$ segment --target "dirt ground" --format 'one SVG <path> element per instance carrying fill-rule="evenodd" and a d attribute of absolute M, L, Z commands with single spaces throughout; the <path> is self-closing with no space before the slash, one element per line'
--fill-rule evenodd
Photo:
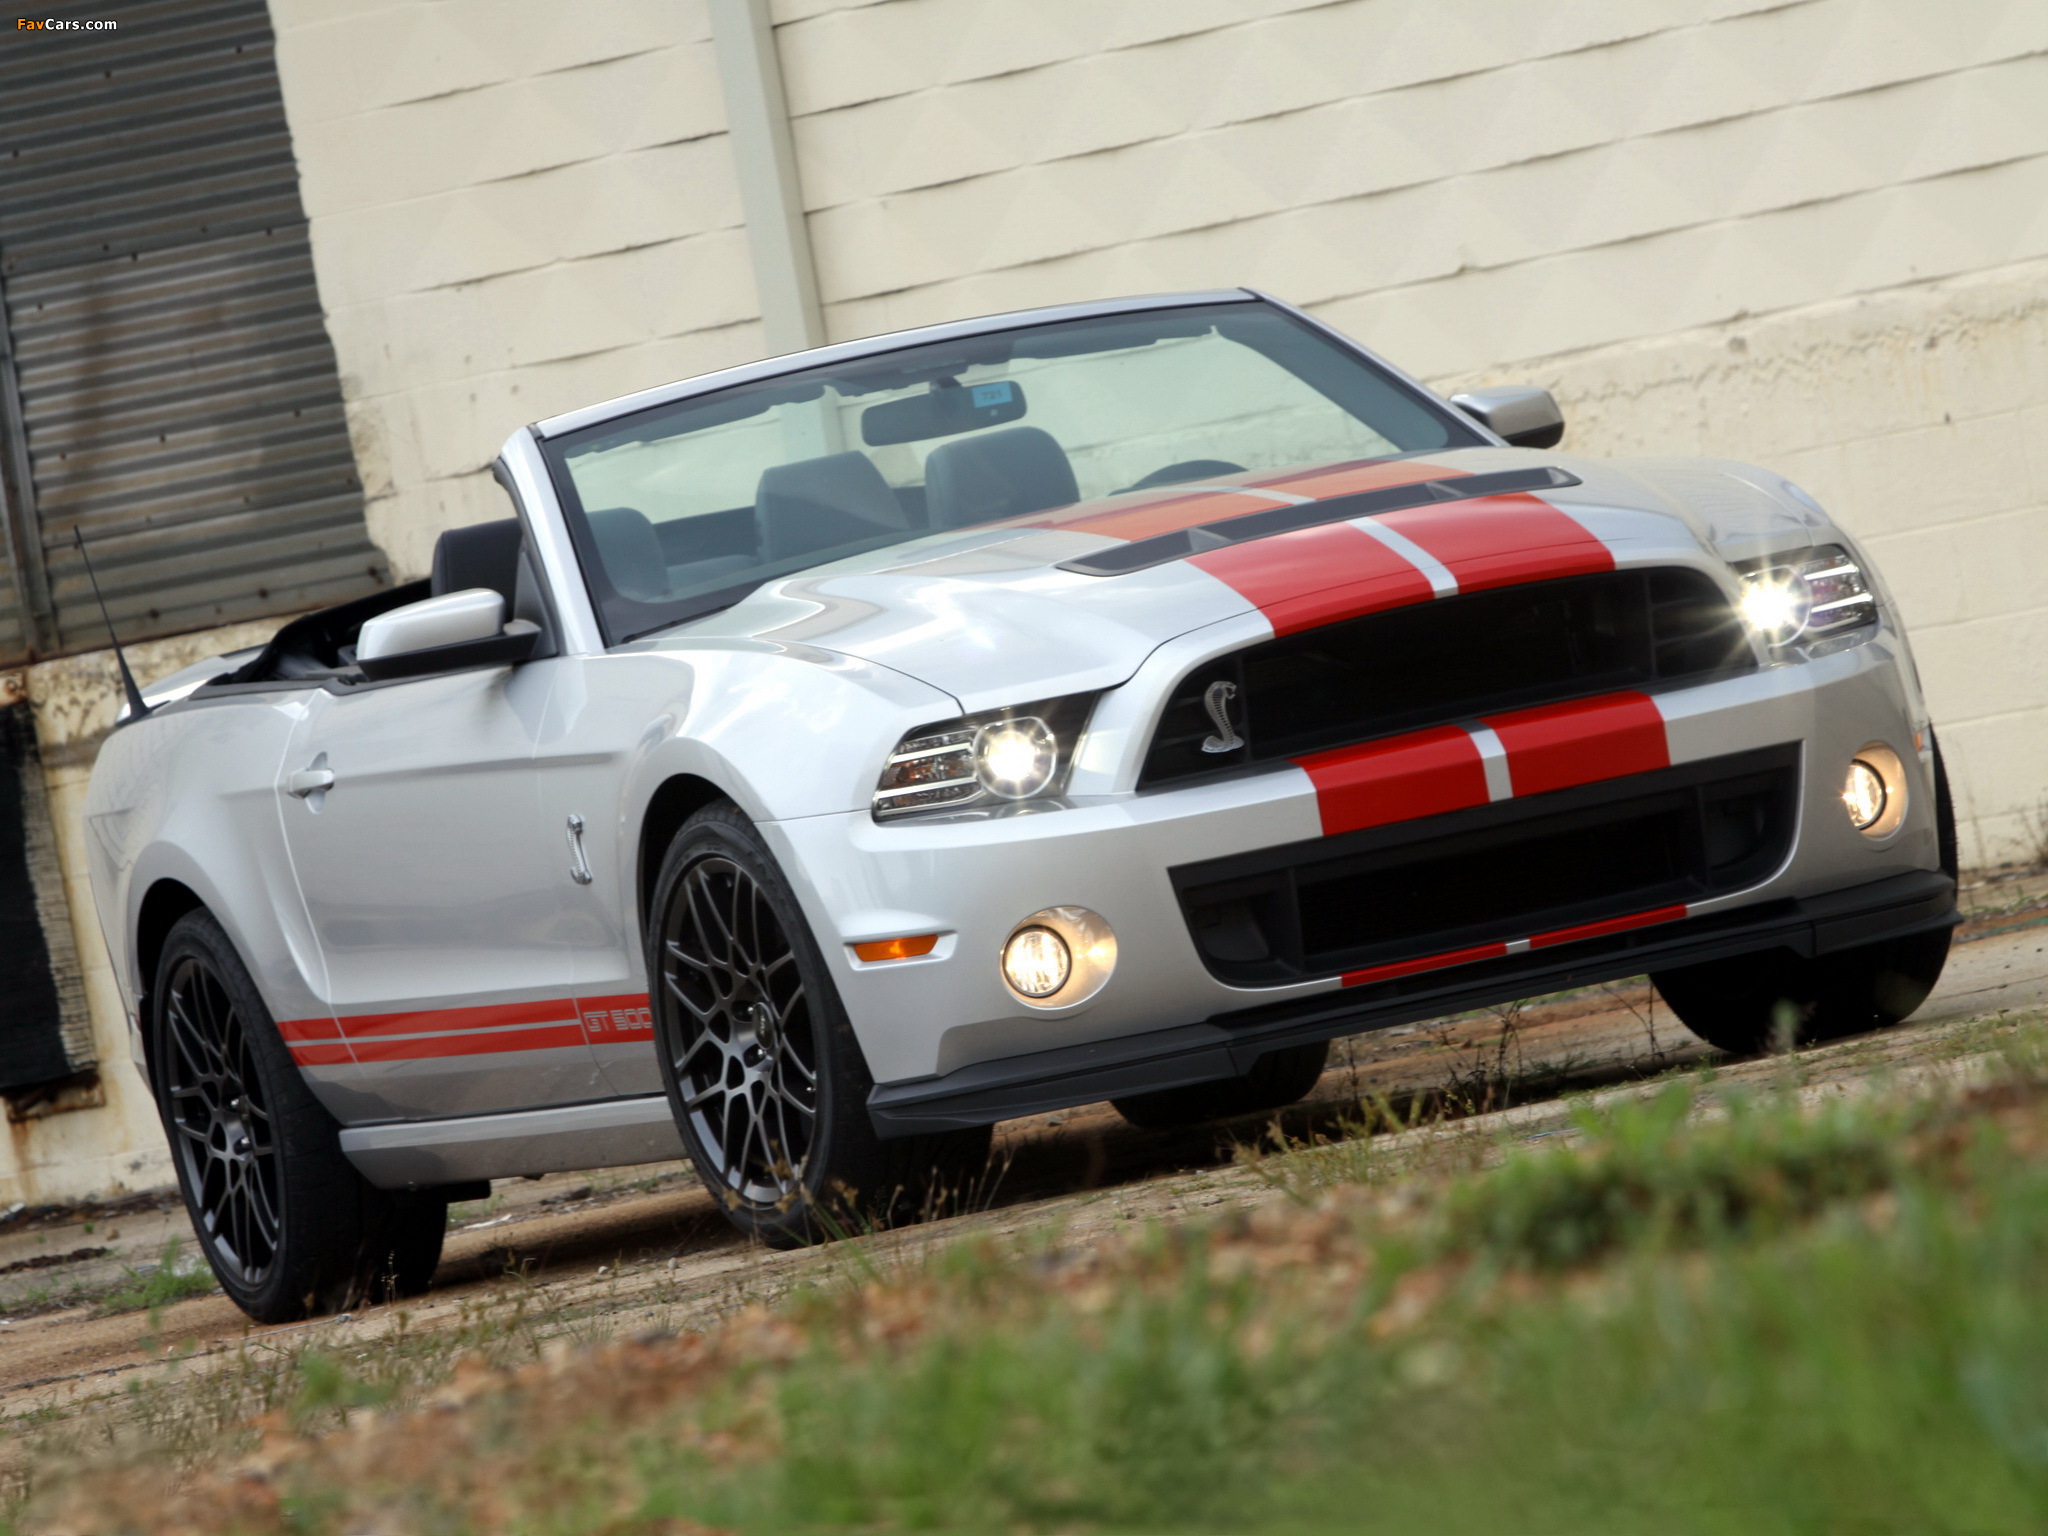
<path fill-rule="evenodd" d="M 287 1349 L 316 1337 L 321 1349 L 346 1355 L 392 1333 L 467 1328 L 494 1308 L 517 1307 L 544 1332 L 581 1338 L 698 1326 L 811 1279 L 977 1229 L 1011 1231 L 1058 1221 L 1072 1237 L 1179 1212 L 1277 1197 L 1236 1152 L 1273 1130 L 1257 1122 L 1184 1133 L 1141 1133 L 1100 1104 L 1002 1126 L 995 1165 L 972 1214 L 796 1254 L 766 1252 L 736 1237 L 682 1163 L 501 1182 L 487 1201 L 458 1206 L 433 1291 L 405 1303 L 281 1328 L 256 1328 L 218 1292 L 153 1308 L 107 1313 L 108 1294 L 145 1285 L 171 1240 L 183 1242 L 182 1265 L 196 1264 L 184 1212 L 168 1197 L 141 1197 L 113 1206 L 12 1214 L 0 1220 L 0 1422 L 78 1411 L 154 1376 L 222 1369 L 251 1350 Z M 1289 1138 L 1339 1137 L 1356 1127 L 1361 1098 L 1434 1106 L 1440 1124 L 1375 1139 L 1375 1155 L 1389 1157 L 1451 1134 L 1482 1144 L 1556 1134 L 1570 1125 L 1561 1091 L 1640 1092 L 1643 1079 L 1711 1057 L 1640 981 L 1599 988 L 1567 999 L 1382 1031 L 1339 1043 L 1320 1087 L 1280 1123 Z M 1778 1058 L 1730 1064 L 1723 1080 L 1795 1076 L 1809 1093 L 1847 1091 L 1876 1075 L 1972 1072 L 2027 1015 L 2048 1022 L 2048 874 L 1979 878 L 1964 893 L 1969 920 L 1937 992 L 1913 1020 L 1895 1029 Z"/>

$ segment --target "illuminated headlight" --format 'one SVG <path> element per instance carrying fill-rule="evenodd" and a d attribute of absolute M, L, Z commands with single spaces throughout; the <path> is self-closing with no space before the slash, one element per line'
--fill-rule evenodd
<path fill-rule="evenodd" d="M 979 782 L 991 793 L 1006 800 L 1026 799 L 1043 791 L 1059 766 L 1058 740 L 1044 721 L 1033 715 L 981 727 L 974 740 L 974 765 Z"/>
<path fill-rule="evenodd" d="M 1741 564 L 1737 569 L 1742 573 L 1741 614 L 1747 625 L 1771 646 L 1782 646 L 1803 638 L 1822 638 L 1853 630 L 1876 621 L 1877 605 L 1860 569 L 1840 546 L 1827 546 Z"/>
<path fill-rule="evenodd" d="M 1088 694 L 1032 703 L 922 727 L 903 737 L 883 767 L 873 799 L 873 814 L 880 821 L 918 813 L 989 810 L 1054 796 L 1063 787 L 1096 695 Z"/>

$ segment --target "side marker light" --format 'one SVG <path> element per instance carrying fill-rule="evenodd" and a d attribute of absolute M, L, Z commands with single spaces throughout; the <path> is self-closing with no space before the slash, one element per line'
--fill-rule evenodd
<path fill-rule="evenodd" d="M 935 933 L 856 943 L 851 946 L 860 961 L 871 963 L 921 957 L 932 953 L 941 936 Z"/>

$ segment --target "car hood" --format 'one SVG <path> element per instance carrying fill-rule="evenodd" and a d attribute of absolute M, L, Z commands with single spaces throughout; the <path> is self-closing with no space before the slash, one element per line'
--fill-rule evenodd
<path fill-rule="evenodd" d="M 1130 542 L 1290 504 L 1467 475 L 1555 466 L 1579 482 L 1541 492 L 1541 500 L 1570 518 L 1465 517 L 1460 526 L 1509 562 L 1534 557 L 1527 579 L 1541 579 L 1542 545 L 1560 529 L 1598 542 L 1617 566 L 1679 561 L 1725 568 L 1725 562 L 1815 542 L 1826 521 L 1809 499 L 1778 477 L 1746 465 L 1700 460 L 1603 461 L 1522 449 L 1484 448 L 1275 473 L 1267 471 L 1104 498 L 1001 523 L 932 535 L 767 583 L 742 601 L 653 641 L 662 648 L 704 640 L 746 640 L 832 650 L 900 671 L 952 694 L 968 712 L 1115 686 L 1127 680 L 1158 645 L 1199 628 L 1275 607 L 1273 591 L 1218 578 L 1197 559 L 1177 558 L 1106 578 L 1061 567 Z M 1311 593 L 1323 574 L 1286 576 L 1288 585 Z M 1489 508 L 1520 496 L 1450 506 Z M 1275 540 L 1256 540 L 1233 548 L 1253 552 Z M 1405 516 L 1431 518 L 1439 509 L 1421 507 Z"/>

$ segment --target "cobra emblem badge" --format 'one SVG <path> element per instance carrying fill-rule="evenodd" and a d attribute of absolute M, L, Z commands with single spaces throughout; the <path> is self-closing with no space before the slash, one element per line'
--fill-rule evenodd
<path fill-rule="evenodd" d="M 1210 683 L 1203 697 L 1204 707 L 1216 727 L 1216 732 L 1203 740 L 1201 749 L 1204 753 L 1215 754 L 1238 750 L 1245 745 L 1243 739 L 1237 735 L 1230 720 L 1229 707 L 1239 691 L 1237 684 L 1226 679 Z"/>

